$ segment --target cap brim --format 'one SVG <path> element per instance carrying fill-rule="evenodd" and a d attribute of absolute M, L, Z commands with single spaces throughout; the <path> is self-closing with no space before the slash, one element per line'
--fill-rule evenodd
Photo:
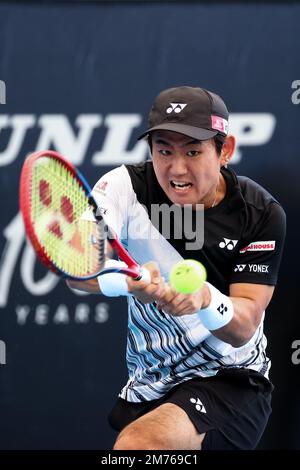
<path fill-rule="evenodd" d="M 207 140 L 215 136 L 219 132 L 200 128 L 192 126 L 185 125 L 177 123 L 164 123 L 166 124 L 161 124 L 153 127 L 149 129 L 139 136 L 137 140 L 139 140 L 145 137 L 150 133 L 157 130 L 167 130 L 183 134 L 198 140 Z"/>

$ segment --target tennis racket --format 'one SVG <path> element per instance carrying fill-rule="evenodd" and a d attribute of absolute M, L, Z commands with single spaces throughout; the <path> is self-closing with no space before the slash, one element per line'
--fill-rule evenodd
<path fill-rule="evenodd" d="M 24 222 L 26 233 L 38 257 L 44 265 L 54 272 L 67 278 L 78 280 L 87 280 L 109 272 L 119 272 L 138 280 L 144 280 L 150 283 L 150 274 L 148 270 L 140 267 L 124 248 L 110 227 L 106 224 L 100 209 L 92 195 L 92 191 L 82 174 L 68 161 L 58 153 L 50 150 L 36 152 L 28 156 L 25 161 L 22 169 L 20 181 L 20 207 Z M 127 264 L 124 268 L 114 267 L 105 268 L 106 258 L 118 258 Z"/>

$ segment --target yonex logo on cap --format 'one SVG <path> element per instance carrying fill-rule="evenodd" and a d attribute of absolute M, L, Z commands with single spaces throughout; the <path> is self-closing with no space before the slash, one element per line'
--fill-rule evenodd
<path fill-rule="evenodd" d="M 179 113 L 188 105 L 184 103 L 170 103 L 170 108 L 169 106 L 166 110 L 166 113 L 171 114 L 169 113 L 176 112 L 174 113 Z"/>

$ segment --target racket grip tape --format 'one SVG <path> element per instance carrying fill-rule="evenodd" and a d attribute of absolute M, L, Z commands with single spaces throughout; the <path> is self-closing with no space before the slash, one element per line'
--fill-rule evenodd
<path fill-rule="evenodd" d="M 106 296 L 110 297 L 127 296 L 133 296 L 128 290 L 128 286 L 126 280 L 126 275 L 120 272 L 108 272 L 102 274 L 97 277 L 98 282 L 101 292 Z M 151 283 L 151 277 L 150 273 L 146 268 L 141 267 L 139 276 L 134 280 L 141 280 L 147 283 Z M 106 268 L 125 268 L 127 264 L 121 261 L 113 260 L 106 260 L 105 265 Z"/>
<path fill-rule="evenodd" d="M 141 267 L 140 272 L 140 273 L 139 277 L 135 278 L 136 281 L 143 281 L 149 284 L 151 283 L 151 275 L 148 269 L 144 267 Z"/>
<path fill-rule="evenodd" d="M 126 281 L 126 277 L 124 274 L 117 272 L 105 272 L 97 277 L 97 278 L 100 289 L 103 295 L 110 297 L 129 296 L 133 295 L 128 292 L 128 286 Z M 107 259 L 105 262 L 105 269 L 114 268 L 124 268 L 128 265 L 122 261 L 111 259 Z"/>

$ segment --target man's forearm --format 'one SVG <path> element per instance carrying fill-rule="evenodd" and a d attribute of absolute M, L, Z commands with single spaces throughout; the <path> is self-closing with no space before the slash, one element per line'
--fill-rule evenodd
<path fill-rule="evenodd" d="M 69 278 L 66 282 L 67 284 L 70 288 L 82 291 L 89 293 L 99 294 L 101 293 L 97 279 L 98 278 L 93 278 L 93 279 L 82 281 L 70 280 Z"/>

